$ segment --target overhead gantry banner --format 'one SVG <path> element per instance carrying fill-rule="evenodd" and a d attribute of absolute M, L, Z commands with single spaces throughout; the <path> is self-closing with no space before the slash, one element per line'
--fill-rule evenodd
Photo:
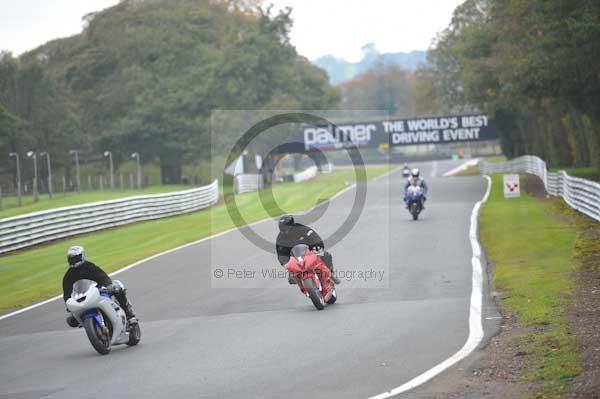
<path fill-rule="evenodd" d="M 342 123 L 323 125 L 305 125 L 300 133 L 295 135 L 289 146 L 284 146 L 286 152 L 305 152 L 338 150 L 355 146 L 359 148 L 377 148 L 383 145 L 390 146 L 400 146 L 424 144 L 441 144 L 463 142 L 472 142 L 496 139 L 498 137 L 494 121 L 489 119 L 486 115 L 477 114 L 382 120 L 378 121 Z"/>

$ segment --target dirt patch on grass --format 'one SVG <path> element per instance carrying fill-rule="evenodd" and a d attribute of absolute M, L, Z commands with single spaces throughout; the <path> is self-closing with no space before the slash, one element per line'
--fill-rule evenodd
<path fill-rule="evenodd" d="M 567 315 L 570 329 L 576 338 L 578 349 L 582 357 L 582 372 L 573 381 L 568 397 L 573 398 L 600 398 L 600 223 L 572 209 L 563 201 L 558 199 L 547 203 L 546 207 L 553 216 L 569 222 L 577 227 L 577 236 L 574 251 L 574 260 L 578 267 L 574 274 L 574 287 L 569 311 Z"/>
<path fill-rule="evenodd" d="M 522 179 L 522 186 L 525 191 L 530 195 L 534 197 L 539 199 L 543 199 L 547 198 L 547 194 L 544 185 L 543 181 L 535 175 L 531 175 L 525 174 Z"/>
<path fill-rule="evenodd" d="M 573 330 L 577 338 L 578 345 L 583 358 L 582 362 L 583 372 L 574 379 L 571 397 L 576 398 L 600 398 L 600 224 L 592 219 L 576 213 L 574 219 L 579 231 L 575 249 L 576 257 L 580 264 L 580 268 L 576 274 L 576 282 L 577 288 L 574 294 L 573 306 L 568 316 Z"/>
<path fill-rule="evenodd" d="M 569 397 L 576 398 L 600 398 L 600 277 L 598 271 L 594 269 L 583 268 L 578 272 L 577 281 L 578 290 L 575 294 L 573 308 L 569 315 L 569 320 L 577 339 L 578 345 L 583 356 L 582 366 L 584 371 L 573 381 L 572 391 Z"/>

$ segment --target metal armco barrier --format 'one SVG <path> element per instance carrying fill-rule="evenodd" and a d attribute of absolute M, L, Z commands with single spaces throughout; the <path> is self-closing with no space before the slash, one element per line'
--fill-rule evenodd
<path fill-rule="evenodd" d="M 264 187 L 264 180 L 262 175 L 256 174 L 239 174 L 234 177 L 234 190 L 235 194 L 240 194 L 258 191 Z M 303 171 L 292 175 L 287 175 L 293 182 L 297 183 L 305 181 L 316 177 L 318 173 L 318 169 L 315 165 Z M 333 166 L 331 166 L 331 170 L 333 170 Z"/>
<path fill-rule="evenodd" d="M 234 177 L 234 191 L 236 194 L 240 194 L 257 191 L 263 188 L 264 182 L 263 175 L 257 174 L 239 174 Z"/>
<path fill-rule="evenodd" d="M 163 218 L 187 213 L 208 207 L 216 203 L 219 197 L 218 182 L 216 179 L 211 185 L 179 192 L 153 195 L 147 195 L 61 208 L 2 219 L 0 221 L 0 254 L 63 238 L 141 221 Z"/>
<path fill-rule="evenodd" d="M 536 175 L 543 181 L 546 190 L 548 194 L 562 197 L 567 204 L 576 210 L 587 215 L 600 222 L 600 184 L 589 180 L 570 176 L 564 171 L 560 171 L 556 173 L 548 172 L 546 164 L 541 158 L 534 156 L 523 156 L 506 162 L 496 163 L 480 162 L 479 167 L 481 174 L 510 173 L 526 173 Z"/>

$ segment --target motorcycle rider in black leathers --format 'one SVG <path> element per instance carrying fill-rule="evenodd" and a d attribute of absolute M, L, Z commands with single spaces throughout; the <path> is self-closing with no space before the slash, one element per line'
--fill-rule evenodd
<path fill-rule="evenodd" d="M 276 242 L 276 247 L 278 259 L 281 265 L 285 267 L 289 260 L 291 255 L 291 251 L 294 246 L 300 244 L 305 244 L 309 246 L 309 249 L 317 253 L 332 273 L 332 279 L 336 284 L 340 284 L 340 280 L 335 275 L 333 267 L 332 255 L 326 251 L 323 241 L 319 235 L 310 227 L 295 222 L 293 216 L 287 215 L 279 218 L 279 228 L 280 232 L 277 237 Z M 290 275 L 289 280 L 290 284 L 295 284 L 293 279 Z"/>
<path fill-rule="evenodd" d="M 127 320 L 129 325 L 137 323 L 133 308 L 126 295 L 126 290 L 124 286 L 120 281 L 111 279 L 101 268 L 85 259 L 85 251 L 83 247 L 79 246 L 74 246 L 69 248 L 67 257 L 69 268 L 63 278 L 63 298 L 65 303 L 71 296 L 73 285 L 78 280 L 85 279 L 95 281 L 99 287 L 105 287 L 113 294 L 125 312 Z M 72 327 L 77 327 L 80 325 L 73 315 L 69 315 L 66 320 L 68 325 Z"/>

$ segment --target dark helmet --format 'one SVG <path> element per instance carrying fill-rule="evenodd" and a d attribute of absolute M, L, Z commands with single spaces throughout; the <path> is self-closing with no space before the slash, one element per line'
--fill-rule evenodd
<path fill-rule="evenodd" d="M 294 217 L 290 215 L 285 215 L 279 218 L 279 230 L 282 232 L 287 232 L 290 228 L 292 226 L 295 224 Z"/>
<path fill-rule="evenodd" d="M 68 263 L 70 268 L 75 268 L 82 265 L 85 260 L 85 249 L 80 246 L 73 246 L 69 248 L 67 257 Z"/>

